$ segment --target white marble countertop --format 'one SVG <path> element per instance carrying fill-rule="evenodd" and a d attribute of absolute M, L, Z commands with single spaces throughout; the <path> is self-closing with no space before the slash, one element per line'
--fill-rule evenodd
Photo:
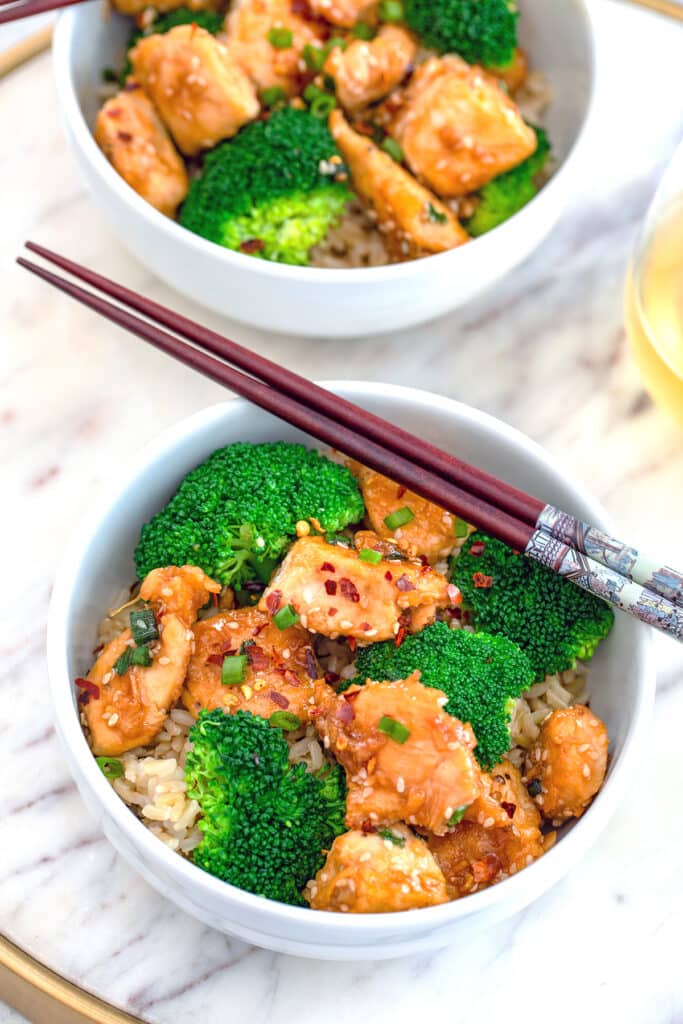
<path fill-rule="evenodd" d="M 683 833 L 676 777 L 683 707 L 683 652 L 668 641 L 657 641 L 659 680 L 653 726 L 631 793 L 589 856 L 553 892 L 491 933 L 473 936 L 467 947 L 391 963 L 346 965 L 306 961 L 254 949 L 210 931 L 159 897 L 119 858 L 93 825 L 71 783 L 53 730 L 44 656 L 45 618 L 55 566 L 78 517 L 133 450 L 181 416 L 221 398 L 221 391 L 99 320 L 12 265 L 23 240 L 31 236 L 214 325 L 220 322 L 168 291 L 122 250 L 84 192 L 59 127 L 47 56 L 8 77 L 1 88 L 3 231 L 0 247 L 0 423 L 4 544 L 0 650 L 0 925 L 7 936 L 57 971 L 152 1024 L 216 1023 L 228 1019 L 263 1024 L 308 1023 L 332 1016 L 340 1024 L 366 1017 L 400 1024 L 444 1010 L 457 1021 L 491 1021 L 541 1005 L 557 1023 L 619 1019 L 622 1024 L 666 1024 L 683 1021 L 683 977 L 679 964 Z M 683 562 L 683 434 L 656 410 L 642 391 L 627 350 L 620 311 L 624 274 L 633 238 L 659 174 L 683 130 L 683 32 L 676 25 L 605 0 L 595 0 L 600 42 L 600 86 L 592 139 L 592 170 L 551 239 L 513 278 L 456 314 L 414 332 L 339 344 L 270 336 L 223 322 L 223 329 L 314 377 L 371 377 L 413 384 L 458 397 L 500 416 L 541 442 L 603 500 L 627 537 L 660 549 L 674 565 Z M 0 1021 L 19 1019 L 0 1007 Z"/>

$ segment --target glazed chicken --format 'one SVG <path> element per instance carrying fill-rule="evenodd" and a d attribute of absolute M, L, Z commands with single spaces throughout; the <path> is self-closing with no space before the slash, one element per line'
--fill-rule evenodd
<path fill-rule="evenodd" d="M 241 709 L 266 718 L 280 710 L 286 710 L 298 716 L 302 722 L 308 721 L 314 679 L 320 674 L 307 631 L 296 625 L 282 630 L 273 625 L 270 616 L 252 608 L 241 608 L 197 622 L 194 628 L 195 648 L 189 664 L 181 700 L 196 718 L 202 709 L 223 708 L 231 713 Z M 244 652 L 247 658 L 247 667 L 242 685 L 226 686 L 221 683 L 221 668 L 224 657 Z"/>
<path fill-rule="evenodd" d="M 95 139 L 116 170 L 140 196 L 165 215 L 171 217 L 187 194 L 188 180 L 186 169 L 154 107 L 141 88 L 130 81 L 125 90 L 110 98 L 99 111 L 95 123 Z"/>
<path fill-rule="evenodd" d="M 393 122 L 391 132 L 402 148 L 408 165 L 420 180 L 442 197 L 456 197 L 477 189 L 495 177 L 519 164 L 537 149 L 536 134 L 524 121 L 518 109 L 494 78 L 477 66 L 471 66 L 456 56 L 430 58 L 416 70 L 405 93 L 404 103 Z"/>
<path fill-rule="evenodd" d="M 393 540 L 400 549 L 412 556 L 424 556 L 433 564 L 448 557 L 460 541 L 456 536 L 456 521 L 455 516 L 377 472 L 351 460 L 347 463 L 360 485 L 368 518 L 373 529 L 380 537 Z M 407 507 L 414 517 L 407 523 L 392 531 L 386 526 L 385 519 L 393 513 Z M 469 532 L 469 526 L 462 530 Z"/>
<path fill-rule="evenodd" d="M 449 208 L 394 160 L 390 155 L 379 148 L 367 137 L 353 130 L 338 108 L 330 114 L 329 127 L 334 139 L 351 174 L 355 191 L 375 214 L 379 228 L 385 236 L 388 251 L 396 258 L 403 259 L 445 251 L 469 241 L 469 237 Z"/>
<path fill-rule="evenodd" d="M 447 902 L 448 898 L 444 877 L 426 844 L 401 823 L 370 833 L 354 829 L 335 839 L 324 865 L 306 888 L 304 895 L 313 909 L 357 913 L 380 913 L 415 909 Z"/>
<path fill-rule="evenodd" d="M 525 779 L 543 816 L 558 825 L 570 818 L 581 816 L 603 784 L 607 766 L 608 736 L 603 722 L 585 706 L 578 705 L 556 710 L 543 722 L 539 735 L 528 752 L 525 764 Z"/>
<path fill-rule="evenodd" d="M 373 643 L 397 636 L 402 626 L 415 632 L 434 619 L 437 609 L 448 606 L 453 592 L 458 593 L 444 577 L 419 561 L 382 559 L 377 565 L 364 560 L 356 549 L 337 544 L 329 544 L 322 537 L 308 536 L 295 541 L 259 602 L 259 610 L 275 615 L 283 606 L 292 605 L 304 628 L 328 637 L 345 636 Z"/>
<path fill-rule="evenodd" d="M 302 53 L 306 45 L 322 45 L 325 33 L 320 23 L 294 13 L 291 0 L 242 0 L 226 18 L 227 46 L 231 55 L 260 90 L 271 87 L 281 87 L 287 95 L 293 95 L 300 91 L 302 79 Z M 279 48 L 269 40 L 269 33 L 281 29 L 291 32 L 291 44 Z"/>
<path fill-rule="evenodd" d="M 471 804 L 480 792 L 480 772 L 472 751 L 476 743 L 472 729 L 442 710 L 448 698 L 439 690 L 422 686 L 417 672 L 407 679 L 391 682 L 368 682 L 362 687 L 353 687 L 338 696 L 323 682 L 316 683 L 315 723 L 324 743 L 346 770 L 348 787 L 346 824 L 353 829 L 369 822 L 375 826 L 400 821 L 423 827 L 436 834 L 446 833 L 451 817 L 460 806 Z"/>
<path fill-rule="evenodd" d="M 185 155 L 192 156 L 235 134 L 242 125 L 256 117 L 260 108 L 253 85 L 227 48 L 206 30 L 195 25 L 180 25 L 163 34 L 154 34 L 140 40 L 130 54 L 135 79 L 141 83 L 153 102 L 179 148 Z"/>
<path fill-rule="evenodd" d="M 149 667 L 133 665 L 120 675 L 114 668 L 116 662 L 128 647 L 135 646 L 130 629 L 125 630 L 107 645 L 97 659 L 86 678 L 98 688 L 98 696 L 90 695 L 84 711 L 92 740 L 92 749 L 96 755 L 117 755 L 138 746 L 150 743 L 163 726 L 169 709 L 179 698 L 194 643 L 192 628 L 196 620 L 197 612 L 221 587 L 195 566 L 169 567 L 154 570 L 145 578 L 140 591 L 140 600 L 152 603 L 160 639 L 150 648 L 152 663 Z"/>
<path fill-rule="evenodd" d="M 330 52 L 323 68 L 324 72 L 334 79 L 337 97 L 344 108 L 350 112 L 358 111 L 370 103 L 386 96 L 400 83 L 408 72 L 417 52 L 417 44 L 413 35 L 402 27 L 386 23 L 379 31 L 375 38 L 369 41 L 358 39 L 350 43 L 345 50 L 336 46 Z"/>
<path fill-rule="evenodd" d="M 449 898 L 456 899 L 493 884 L 527 866 L 543 854 L 554 841 L 554 833 L 544 836 L 540 830 L 541 818 L 522 781 L 519 771 L 508 760 L 504 760 L 489 774 L 481 774 L 482 792 L 465 811 L 462 820 L 445 836 L 429 836 L 429 845 L 446 879 Z"/>
<path fill-rule="evenodd" d="M 365 0 L 308 0 L 308 6 L 314 15 L 334 25 L 350 28 L 360 21 L 373 22 L 376 18 L 377 2 Z"/>

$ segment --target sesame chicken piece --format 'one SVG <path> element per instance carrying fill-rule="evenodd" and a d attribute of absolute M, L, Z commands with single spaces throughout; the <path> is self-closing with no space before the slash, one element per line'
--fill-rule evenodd
<path fill-rule="evenodd" d="M 400 549 L 412 556 L 425 556 L 432 565 L 448 557 L 459 542 L 455 532 L 457 517 L 379 473 L 349 459 L 347 464 L 359 483 L 370 524 L 380 538 L 393 540 Z M 385 520 L 390 514 L 407 507 L 413 514 L 413 518 L 407 523 L 393 530 L 386 526 Z"/>
<path fill-rule="evenodd" d="M 334 139 L 350 172 L 354 189 L 362 200 L 374 211 L 380 231 L 384 234 L 389 253 L 397 261 L 450 250 L 468 241 L 469 237 L 450 209 L 385 152 L 380 149 L 367 137 L 359 134 L 352 129 L 338 108 L 330 114 L 329 125 Z"/>
<path fill-rule="evenodd" d="M 544 854 L 554 841 L 556 834 L 543 835 L 540 830 L 541 817 L 525 788 L 518 770 L 505 759 L 490 772 L 481 776 L 482 792 L 465 811 L 462 820 L 445 836 L 429 836 L 429 845 L 445 876 L 450 899 L 456 899 L 480 889 L 486 888 L 521 870 Z"/>
<path fill-rule="evenodd" d="M 448 901 L 444 877 L 426 844 L 401 823 L 377 832 L 349 831 L 336 838 L 327 856 L 326 862 L 303 892 L 312 909 L 354 913 L 382 913 L 415 909 L 441 904 Z"/>
<path fill-rule="evenodd" d="M 144 199 L 166 216 L 171 217 L 185 197 L 189 186 L 186 169 L 154 107 L 141 88 L 130 82 L 126 89 L 107 100 L 97 115 L 94 134 L 97 143 L 120 176 Z"/>
<path fill-rule="evenodd" d="M 472 751 L 477 742 L 470 727 L 442 710 L 447 699 L 440 690 L 423 686 L 418 672 L 403 680 L 388 682 L 367 681 L 363 687 L 354 686 L 339 696 L 323 682 L 316 682 L 316 700 L 313 718 L 324 743 L 346 770 L 348 787 L 346 823 L 350 828 L 357 828 L 368 822 L 374 825 L 390 824 L 400 820 L 412 825 L 421 826 L 436 834 L 446 833 L 450 819 L 458 807 L 472 803 L 478 795 L 480 772 Z"/>
<path fill-rule="evenodd" d="M 272 87 L 280 87 L 289 97 L 300 91 L 302 83 L 302 55 L 305 45 L 321 45 L 326 33 L 321 23 L 294 13 L 291 0 L 243 0 L 227 15 L 225 25 L 229 52 L 260 91 Z M 273 45 L 268 38 L 270 29 L 288 29 L 292 35 L 291 45 L 280 48 Z"/>
<path fill-rule="evenodd" d="M 153 570 L 143 582 L 139 598 L 152 604 L 160 636 L 149 648 L 153 663 L 148 667 L 132 665 L 121 676 L 113 669 L 117 660 L 129 646 L 134 646 L 131 630 L 127 629 L 105 646 L 89 673 L 87 678 L 99 688 L 99 697 L 90 696 L 85 707 L 85 714 L 92 741 L 93 752 L 97 755 L 118 755 L 137 746 L 149 744 L 163 726 L 169 709 L 178 701 L 194 643 L 192 628 L 199 608 L 206 604 L 210 594 L 219 592 L 221 587 L 195 566 L 169 567 Z"/>
<path fill-rule="evenodd" d="M 581 816 L 603 784 L 607 766 L 608 737 L 605 725 L 589 708 L 579 704 L 553 711 L 543 724 L 539 734 L 527 754 L 525 765 L 525 780 L 528 786 L 535 784 L 531 790 L 541 788 L 533 798 L 545 818 L 557 826 L 570 818 Z"/>
<path fill-rule="evenodd" d="M 143 86 L 154 103 L 180 150 L 189 157 L 237 133 L 240 127 L 257 116 L 260 108 L 252 83 L 225 46 L 206 30 L 195 25 L 180 25 L 163 34 L 155 34 L 142 38 L 130 53 L 134 76 Z"/>
<path fill-rule="evenodd" d="M 334 25 L 347 28 L 353 27 L 357 22 L 364 21 L 373 24 L 376 20 L 376 12 L 377 4 L 376 0 L 308 0 L 308 6 L 314 15 Z"/>
<path fill-rule="evenodd" d="M 320 674 L 308 633 L 297 625 L 281 630 L 273 624 L 270 617 L 254 608 L 240 608 L 199 621 L 194 627 L 195 648 L 189 664 L 181 698 L 186 707 L 196 718 L 202 709 L 220 708 L 231 713 L 242 709 L 268 719 L 274 712 L 285 710 L 298 716 L 303 724 L 308 721 L 313 693 L 313 681 Z M 220 680 L 223 657 L 244 653 L 248 659 L 243 684 L 225 687 Z"/>
<path fill-rule="evenodd" d="M 396 637 L 402 629 L 415 631 L 434 619 L 437 610 L 450 604 L 454 590 L 443 576 L 420 561 L 385 559 L 376 564 L 362 560 L 355 549 L 338 544 L 329 544 L 320 536 L 307 536 L 299 539 L 293 544 L 260 600 L 258 609 L 273 616 L 286 605 L 292 605 L 305 629 L 332 638 L 341 636 L 375 642 Z"/>
<path fill-rule="evenodd" d="M 370 103 L 387 95 L 400 84 L 411 66 L 417 51 L 417 44 L 413 35 L 400 25 L 384 24 L 374 39 L 368 41 L 356 39 L 345 49 L 334 47 L 330 52 L 322 70 L 334 79 L 337 96 L 342 106 L 351 112 L 358 111 Z"/>
<path fill-rule="evenodd" d="M 428 60 L 416 70 L 405 93 L 404 102 L 391 127 L 391 132 L 402 148 L 408 165 L 418 178 L 442 197 L 456 197 L 476 190 L 495 177 L 519 164 L 537 149 L 536 134 L 524 121 L 515 104 L 492 76 L 477 66 L 471 66 L 455 55 Z"/>

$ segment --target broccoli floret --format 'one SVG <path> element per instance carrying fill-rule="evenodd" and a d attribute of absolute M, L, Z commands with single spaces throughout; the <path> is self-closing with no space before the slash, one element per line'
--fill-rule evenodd
<path fill-rule="evenodd" d="M 208 10 L 201 10 L 195 11 L 182 7 L 159 15 L 144 29 L 134 29 L 129 37 L 126 60 L 119 77 L 120 84 L 124 85 L 128 77 L 132 72 L 132 67 L 129 55 L 130 51 L 141 38 L 155 34 L 163 34 L 180 25 L 195 24 L 214 35 L 221 30 L 223 23 L 223 17 L 219 12 Z"/>
<path fill-rule="evenodd" d="M 479 202 L 472 216 L 465 222 L 468 233 L 474 237 L 480 236 L 496 227 L 514 215 L 536 195 L 539 189 L 537 180 L 544 168 L 550 153 L 550 147 L 547 135 L 542 128 L 533 126 L 537 137 L 537 148 L 535 152 L 515 168 L 491 180 L 479 190 Z"/>
<path fill-rule="evenodd" d="M 311 248 L 321 241 L 340 216 L 351 195 L 347 185 L 337 178 L 345 174 L 334 142 L 324 122 L 306 111 L 288 107 L 274 111 L 269 118 L 246 126 L 232 140 L 222 143 L 206 156 L 202 174 L 192 182 L 188 196 L 181 209 L 180 222 L 188 229 L 223 246 L 269 260 L 299 265 L 307 265 Z"/>
<path fill-rule="evenodd" d="M 448 696 L 445 711 L 462 721 L 470 723 L 477 739 L 476 755 L 482 767 L 489 768 L 498 763 L 510 747 L 510 718 L 515 699 L 533 684 L 533 674 L 527 658 L 516 645 L 504 638 L 452 628 L 444 622 L 436 622 L 418 633 L 408 636 L 398 648 L 393 641 L 378 643 L 358 650 L 356 662 L 357 677 L 342 685 L 344 689 L 352 683 L 362 685 L 367 678 L 378 681 L 402 679 L 419 669 L 423 685 L 440 689 Z"/>
<path fill-rule="evenodd" d="M 422 44 L 441 53 L 456 53 L 471 64 L 478 63 L 488 67 L 504 67 L 511 62 L 516 45 L 518 10 L 513 0 L 407 0 L 405 17 L 408 24 L 419 37 Z"/>
<path fill-rule="evenodd" d="M 302 445 L 283 442 L 255 444 L 238 442 L 218 450 L 185 477 L 174 497 L 143 529 L 134 556 L 139 579 L 155 568 L 167 565 L 195 564 L 224 584 L 237 587 L 252 579 L 267 583 L 274 567 L 296 536 L 296 522 L 314 517 L 323 529 L 335 532 L 362 518 L 365 509 L 357 483 L 347 468 Z"/>
<path fill-rule="evenodd" d="M 204 870 L 244 890 L 284 903 L 305 905 L 300 891 L 324 863 L 324 852 L 345 828 L 345 787 L 342 769 L 335 765 L 310 774 L 303 764 L 291 765 L 288 760 L 288 746 L 279 728 L 272 728 L 266 720 L 243 710 L 231 715 L 219 709 L 201 713 L 189 736 L 192 746 L 186 761 L 187 794 L 199 803 L 203 815 L 198 824 L 203 838 L 193 853 L 193 862 Z"/>
<path fill-rule="evenodd" d="M 474 627 L 496 635 L 503 635 L 520 646 L 527 655 L 536 679 L 574 668 L 577 660 L 587 661 L 592 657 L 600 641 L 609 634 L 614 618 L 613 611 L 607 603 L 583 590 L 571 582 L 558 576 L 548 568 L 514 551 L 498 540 L 478 532 L 470 536 L 459 554 L 451 562 L 451 579 L 461 590 Z"/>

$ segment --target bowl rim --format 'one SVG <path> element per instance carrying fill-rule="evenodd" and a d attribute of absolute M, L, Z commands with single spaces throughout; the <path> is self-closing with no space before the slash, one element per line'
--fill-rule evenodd
<path fill-rule="evenodd" d="M 333 930 L 338 944 L 384 927 L 395 935 L 411 932 L 419 922 L 421 930 L 438 929 L 505 901 L 523 905 L 525 891 L 539 895 L 586 852 L 619 804 L 654 702 L 655 674 L 652 632 L 636 621 L 630 624 L 637 632 L 634 663 L 638 681 L 637 695 L 617 763 L 613 762 L 598 799 L 552 849 L 524 870 L 498 884 L 455 901 L 414 911 L 347 915 L 284 904 L 245 891 L 212 876 L 168 848 L 132 812 L 101 773 L 86 741 L 73 700 L 73 682 L 68 673 L 64 638 L 68 635 L 72 597 L 84 556 L 97 537 L 112 507 L 111 497 L 103 496 L 89 511 L 67 547 L 57 571 L 48 614 L 47 639 L 48 673 L 57 729 L 72 774 L 87 787 L 113 825 L 147 857 L 147 863 L 157 863 L 180 889 L 201 892 L 205 900 L 219 907 L 231 906 L 247 914 L 254 912 L 258 921 L 264 913 L 274 915 L 282 922 Z M 504 435 L 525 455 L 553 475 L 559 475 L 589 509 L 591 520 L 604 529 L 611 529 L 609 518 L 599 503 L 563 471 L 539 444 L 499 419 L 456 400 L 421 389 L 375 382 L 334 380 L 318 383 L 358 401 L 379 391 L 383 397 L 411 403 L 425 402 L 451 418 L 465 419 L 473 428 Z M 207 407 L 176 422 L 147 443 L 106 490 L 119 497 L 177 443 L 212 426 L 235 410 L 235 402 L 245 410 L 253 408 L 244 399 L 234 398 Z M 537 879 L 537 887 L 528 884 Z"/>
<path fill-rule="evenodd" d="M 493 231 L 474 239 L 465 246 L 402 263 L 363 268 L 330 268 L 293 266 L 252 257 L 223 247 L 189 231 L 174 220 L 163 215 L 138 195 L 118 174 L 97 145 L 83 113 L 76 93 L 71 60 L 75 25 L 81 13 L 77 5 L 63 10 L 57 20 L 52 46 L 53 66 L 59 108 L 64 122 L 89 165 L 117 199 L 142 218 L 150 231 L 156 232 L 170 244 L 185 244 L 192 253 L 205 258 L 214 258 L 228 273 L 231 268 L 246 268 L 248 264 L 254 272 L 264 277 L 314 284 L 323 283 L 338 287 L 354 284 L 398 281 L 415 274 L 429 274 L 434 260 L 453 261 L 452 272 L 457 272 L 463 251 L 477 244 L 482 260 L 493 246 L 513 246 L 519 221 L 532 206 L 539 216 L 550 218 L 556 205 L 554 197 L 568 191 L 571 171 L 577 163 L 596 105 L 596 35 L 595 16 L 587 0 L 572 0 L 571 7 L 583 22 L 587 41 L 588 90 L 578 130 L 564 159 L 538 194 L 520 211 Z M 99 0 L 100 6 L 104 6 L 107 0 Z"/>

